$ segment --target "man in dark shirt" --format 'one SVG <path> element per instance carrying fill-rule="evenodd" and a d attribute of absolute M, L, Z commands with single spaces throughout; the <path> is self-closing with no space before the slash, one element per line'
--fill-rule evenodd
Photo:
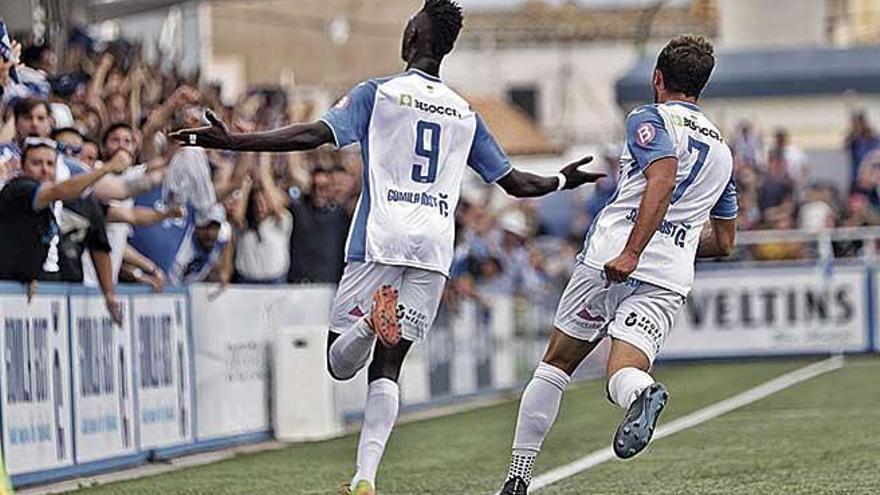
<path fill-rule="evenodd" d="M 333 186 L 330 172 L 319 169 L 312 173 L 312 193 L 290 206 L 294 219 L 294 226 L 290 241 L 291 261 L 288 276 L 288 283 L 338 283 L 342 275 L 344 264 L 344 253 L 347 233 L 351 219 L 345 210 L 333 201 Z"/>
<path fill-rule="evenodd" d="M 63 206 L 59 247 L 59 259 L 60 277 L 63 282 L 82 283 L 84 278 L 82 255 L 87 248 L 94 263 L 94 258 L 108 257 L 111 250 L 106 231 L 105 208 L 93 198 L 87 197 L 64 201 Z"/>
<path fill-rule="evenodd" d="M 114 160 L 101 169 L 78 175 L 66 181 L 54 183 L 57 153 L 54 141 L 38 138 L 26 138 L 22 148 L 22 175 L 8 182 L 0 191 L 0 280 L 13 280 L 28 284 L 38 278 L 52 242 L 58 237 L 59 230 L 54 211 L 57 202 L 78 199 L 85 190 L 107 174 L 124 172 L 131 165 L 131 158 Z M 122 321 L 113 296 L 112 279 L 108 289 L 101 284 L 111 315 L 118 321 Z"/>

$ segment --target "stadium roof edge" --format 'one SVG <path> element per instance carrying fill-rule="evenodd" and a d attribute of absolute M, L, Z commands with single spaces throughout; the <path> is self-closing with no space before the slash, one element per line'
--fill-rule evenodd
<path fill-rule="evenodd" d="M 716 69 L 703 95 L 704 98 L 733 98 L 838 94 L 848 91 L 868 93 L 880 93 L 880 47 L 876 46 L 849 48 L 811 48 L 720 52 L 717 57 Z M 637 62 L 615 85 L 617 101 L 622 107 L 652 100 L 652 90 L 649 82 L 654 63 L 654 58 L 644 58 Z"/>

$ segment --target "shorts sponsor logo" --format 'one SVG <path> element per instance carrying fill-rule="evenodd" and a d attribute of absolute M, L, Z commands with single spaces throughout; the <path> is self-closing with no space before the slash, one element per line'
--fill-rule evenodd
<path fill-rule="evenodd" d="M 581 319 L 585 321 L 592 322 L 604 322 L 604 318 L 599 315 L 595 315 L 591 314 L 587 308 L 583 308 L 580 312 L 577 313 L 577 316 Z"/>
<path fill-rule="evenodd" d="M 365 312 L 361 309 L 360 305 L 356 305 L 347 313 L 351 316 L 359 318 L 365 316 Z"/>
<path fill-rule="evenodd" d="M 643 331 L 653 340 L 655 352 L 659 352 L 663 338 L 660 328 L 647 317 L 639 315 L 635 312 L 630 312 L 624 321 L 624 324 L 628 327 L 637 327 Z"/>
<path fill-rule="evenodd" d="M 398 321 L 402 324 L 406 324 L 407 328 L 413 331 L 413 337 L 416 339 L 422 339 L 427 331 L 428 323 L 428 318 L 426 314 L 416 309 L 399 304 L 397 308 L 397 315 Z"/>

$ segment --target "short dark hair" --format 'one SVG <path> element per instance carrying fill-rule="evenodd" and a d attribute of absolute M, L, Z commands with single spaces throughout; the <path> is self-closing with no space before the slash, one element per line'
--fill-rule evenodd
<path fill-rule="evenodd" d="M 664 82 L 668 91 L 673 92 L 679 92 L 691 97 L 698 97 L 707 83 L 715 65 L 714 48 L 704 37 L 686 34 L 678 36 L 669 41 L 657 57 L 656 68 L 662 73 Z"/>
<path fill-rule="evenodd" d="M 43 148 L 51 150 L 56 153 L 56 157 L 58 152 L 57 147 L 51 144 L 45 140 L 39 140 L 32 144 L 25 144 L 22 149 L 21 162 L 23 164 L 25 163 L 29 154 L 34 150 Z"/>
<path fill-rule="evenodd" d="M 102 134 L 101 143 L 102 145 L 106 144 L 107 139 L 111 133 L 118 129 L 127 129 L 134 137 L 134 128 L 129 124 L 125 122 L 116 122 L 111 124 Z"/>
<path fill-rule="evenodd" d="M 463 21 L 462 9 L 454 0 L 426 0 L 421 11 L 427 15 L 431 26 L 431 32 L 430 37 L 432 50 L 435 56 L 440 57 L 444 56 L 451 51 L 462 27 Z"/>
<path fill-rule="evenodd" d="M 51 110 L 47 101 L 35 98 L 24 98 L 19 100 L 14 104 L 13 109 L 14 118 L 17 119 L 25 115 L 29 115 L 34 109 L 40 106 L 44 106 L 47 112 L 51 114 Z"/>
<path fill-rule="evenodd" d="M 51 47 L 46 44 L 39 44 L 35 45 L 32 45 L 24 49 L 21 54 L 21 63 L 30 67 L 34 67 L 40 63 L 45 52 L 51 51 Z"/>

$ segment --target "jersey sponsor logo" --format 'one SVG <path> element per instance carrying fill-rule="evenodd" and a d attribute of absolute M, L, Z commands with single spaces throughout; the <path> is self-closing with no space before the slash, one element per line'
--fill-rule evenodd
<path fill-rule="evenodd" d="M 692 131 L 720 142 L 723 142 L 723 138 L 717 130 L 709 127 L 700 125 L 697 121 L 698 120 L 687 117 L 683 117 L 679 115 L 673 115 L 672 118 L 673 124 L 687 128 Z"/>
<path fill-rule="evenodd" d="M 424 102 L 415 98 L 409 94 L 400 94 L 398 100 L 399 105 L 416 109 L 428 113 L 458 118 L 460 119 L 464 117 L 464 113 L 456 108 L 451 106 L 439 105 L 437 104 Z"/>
<path fill-rule="evenodd" d="M 653 125 L 651 123 L 645 122 L 639 126 L 636 130 L 636 139 L 637 143 L 641 146 L 646 146 L 650 144 L 656 136 L 656 132 Z"/>

